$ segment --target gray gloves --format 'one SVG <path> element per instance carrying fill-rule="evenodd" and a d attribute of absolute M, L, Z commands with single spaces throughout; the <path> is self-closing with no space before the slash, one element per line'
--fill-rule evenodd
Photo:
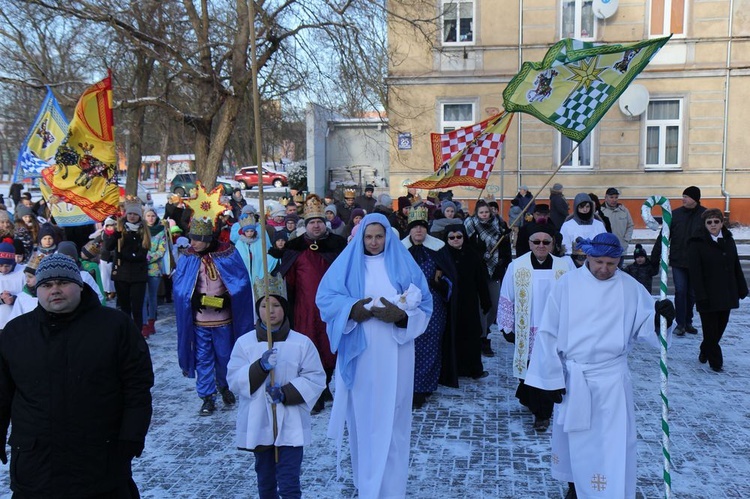
<path fill-rule="evenodd" d="M 363 322 L 373 317 L 373 312 L 365 308 L 365 304 L 366 304 L 372 301 L 372 298 L 367 298 L 357 301 L 352 307 L 350 313 L 349 318 L 357 322 Z"/>
<path fill-rule="evenodd" d="M 396 323 L 404 320 L 407 316 L 406 312 L 402 310 L 397 306 L 384 298 L 380 298 L 385 307 L 375 307 L 374 305 L 371 309 L 372 315 L 376 318 L 387 323 Z"/>

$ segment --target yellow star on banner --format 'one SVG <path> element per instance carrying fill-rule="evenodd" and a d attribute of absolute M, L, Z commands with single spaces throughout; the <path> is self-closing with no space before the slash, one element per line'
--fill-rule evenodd
<path fill-rule="evenodd" d="M 598 76 L 608 68 L 596 68 L 597 57 L 594 57 L 589 60 L 582 60 L 579 66 L 571 65 L 566 68 L 574 74 L 567 79 L 570 81 L 576 81 L 577 85 L 576 90 L 584 86 L 587 90 L 594 81 L 603 81 Z"/>
<path fill-rule="evenodd" d="M 200 181 L 196 181 L 196 185 L 195 189 L 191 189 L 191 197 L 185 200 L 185 204 L 192 209 L 194 218 L 206 218 L 215 223 L 217 217 L 230 207 L 221 202 L 223 188 L 220 184 L 208 193 Z"/>

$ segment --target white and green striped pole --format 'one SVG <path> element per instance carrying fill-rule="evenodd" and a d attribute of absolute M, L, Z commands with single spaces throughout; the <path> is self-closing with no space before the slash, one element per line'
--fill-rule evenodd
<path fill-rule="evenodd" d="M 662 401 L 662 450 L 664 459 L 663 470 L 663 477 L 665 488 L 665 499 L 672 499 L 671 480 L 671 457 L 669 448 L 670 434 L 668 421 L 669 407 L 667 394 L 668 390 L 667 346 L 667 325 L 665 317 L 660 318 L 660 332 L 659 336 L 661 345 L 660 366 L 660 393 Z M 668 198 L 661 196 L 651 196 L 645 201 L 641 211 L 642 218 L 648 227 L 653 230 L 659 230 L 660 226 L 651 213 L 654 206 L 659 205 L 662 211 L 661 240 L 661 256 L 659 264 L 660 288 L 660 299 L 665 299 L 667 294 L 667 277 L 670 228 L 672 220 L 671 207 Z"/>

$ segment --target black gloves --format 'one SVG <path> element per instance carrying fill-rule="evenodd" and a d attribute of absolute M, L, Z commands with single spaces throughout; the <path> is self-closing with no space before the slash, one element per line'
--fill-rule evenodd
<path fill-rule="evenodd" d="M 144 447 L 144 445 L 142 442 L 138 442 L 123 440 L 118 440 L 118 448 L 120 456 L 128 460 L 131 460 L 136 457 L 140 457 Z"/>
<path fill-rule="evenodd" d="M 676 316 L 674 304 L 668 299 L 660 300 L 655 302 L 655 330 L 659 331 L 660 316 L 665 318 L 667 321 L 667 327 L 671 326 Z"/>
<path fill-rule="evenodd" d="M 220 296 L 223 300 L 221 309 L 223 310 L 227 309 L 231 309 L 231 297 L 230 293 L 227 290 L 225 293 Z"/>
<path fill-rule="evenodd" d="M 366 304 L 372 301 L 371 296 L 370 298 L 362 299 L 356 302 L 351 308 L 349 318 L 357 322 L 363 322 L 373 317 L 373 312 L 365 308 L 365 304 Z"/>
<path fill-rule="evenodd" d="M 566 391 L 565 389 L 559 389 L 557 390 L 540 390 L 540 396 L 545 399 L 554 404 L 560 404 L 563 400 L 563 395 L 565 395 Z"/>
<path fill-rule="evenodd" d="M 377 307 L 373 306 L 371 310 L 374 317 L 386 323 L 396 323 L 401 321 L 406 318 L 407 314 L 397 306 L 390 302 L 384 298 L 381 298 L 381 301 L 384 305 L 384 307 Z"/>
<path fill-rule="evenodd" d="M 202 303 L 202 299 L 205 294 L 203 293 L 195 292 L 191 299 L 191 308 L 196 312 L 203 312 L 204 306 Z"/>

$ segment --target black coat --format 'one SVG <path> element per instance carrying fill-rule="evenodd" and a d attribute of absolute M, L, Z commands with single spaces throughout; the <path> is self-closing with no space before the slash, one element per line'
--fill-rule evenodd
<path fill-rule="evenodd" d="M 0 430 L 4 446 L 9 423 L 12 427 L 9 443 L 11 450 L 11 489 L 22 497 L 87 497 L 108 492 L 121 486 L 129 478 L 130 460 L 142 450 L 152 413 L 151 389 L 154 379 L 148 346 L 130 318 L 121 312 L 101 305 L 92 289 L 84 286 L 79 307 L 65 318 L 47 313 L 41 306 L 9 322 L 0 336 Z"/>
<path fill-rule="evenodd" d="M 142 237 L 139 232 L 131 231 L 126 231 L 123 233 L 116 231 L 111 235 L 104 234 L 104 245 L 107 251 L 111 252 L 113 265 L 112 280 L 129 283 L 144 282 L 148 281 L 148 264 L 147 260 L 148 250 L 143 247 L 142 242 Z"/>
<path fill-rule="evenodd" d="M 554 224 L 557 230 L 559 231 L 569 213 L 570 209 L 567 201 L 562 193 L 555 193 L 550 195 L 550 217 L 549 217 Z"/>
<path fill-rule="evenodd" d="M 690 281 L 694 291 L 696 304 L 698 312 L 728 311 L 739 307 L 739 300 L 745 298 L 748 294 L 748 287 L 740 263 L 735 242 L 730 231 L 722 226 L 722 238 L 714 241 L 705 227 L 699 231 L 698 235 L 692 237 L 689 242 L 689 265 Z"/>
<path fill-rule="evenodd" d="M 704 223 L 701 217 L 706 208 L 699 205 L 693 209 L 688 209 L 681 207 L 674 210 L 672 214 L 672 221 L 670 227 L 670 241 L 669 262 L 670 266 L 687 269 L 689 266 L 688 243 L 691 238 L 699 233 L 704 227 Z M 657 247 L 661 248 L 660 243 Z"/>

